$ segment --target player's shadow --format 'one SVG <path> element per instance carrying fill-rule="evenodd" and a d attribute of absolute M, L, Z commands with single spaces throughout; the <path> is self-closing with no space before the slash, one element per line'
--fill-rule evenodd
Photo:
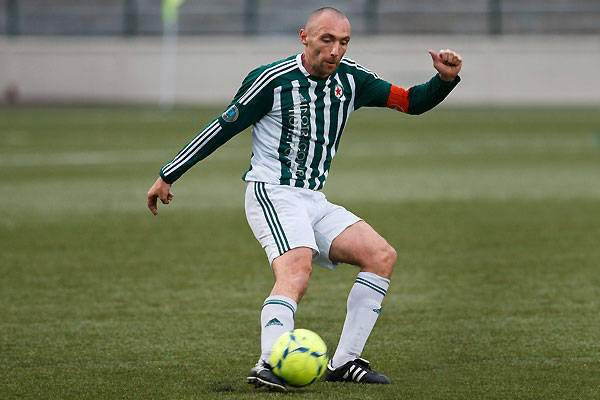
<path fill-rule="evenodd" d="M 235 385 L 223 383 L 220 383 L 213 386 L 212 392 L 219 393 L 235 392 L 269 394 L 284 394 L 287 396 L 300 395 L 304 395 L 318 392 L 318 390 L 314 390 L 311 386 L 299 387 L 289 387 L 286 392 L 269 391 L 268 389 L 264 388 L 256 388 L 251 385 Z"/>

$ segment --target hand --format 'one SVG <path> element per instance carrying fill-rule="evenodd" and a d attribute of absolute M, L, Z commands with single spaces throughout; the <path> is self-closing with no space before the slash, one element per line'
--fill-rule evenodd
<path fill-rule="evenodd" d="M 172 185 L 167 183 L 166 183 L 160 176 L 149 190 L 147 194 L 147 205 L 150 210 L 154 215 L 158 215 L 157 204 L 157 199 L 160 199 L 163 204 L 168 204 L 173 199 L 174 195 L 169 191 Z"/>
<path fill-rule="evenodd" d="M 439 73 L 441 80 L 448 82 L 452 82 L 459 73 L 462 66 L 462 57 L 457 53 L 448 49 L 445 50 L 442 50 L 438 53 L 432 50 L 428 51 L 433 60 L 433 66 Z"/>

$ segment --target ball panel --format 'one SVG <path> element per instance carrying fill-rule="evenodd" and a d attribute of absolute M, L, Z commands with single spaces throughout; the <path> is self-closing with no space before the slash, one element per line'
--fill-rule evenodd
<path fill-rule="evenodd" d="M 318 379 L 324 374 L 328 359 L 326 346 L 323 340 L 315 333 L 309 330 L 303 329 L 297 329 L 284 334 L 277 340 L 272 349 L 271 356 L 271 364 L 274 373 L 291 386 L 304 386 L 312 383 Z"/>

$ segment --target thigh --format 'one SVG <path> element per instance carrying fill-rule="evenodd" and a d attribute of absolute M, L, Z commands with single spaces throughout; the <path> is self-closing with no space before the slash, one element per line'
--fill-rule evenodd
<path fill-rule="evenodd" d="M 245 209 L 248 222 L 256 238 L 265 250 L 272 266 L 274 259 L 295 248 L 304 247 L 311 248 L 316 256 L 318 253 L 318 249 L 309 217 L 299 202 L 293 188 L 256 182 L 248 182 L 245 200 Z"/>
<path fill-rule="evenodd" d="M 347 210 L 343 207 L 329 203 L 324 199 L 325 203 L 322 207 L 323 213 L 315 224 L 314 229 L 316 242 L 319 249 L 320 257 L 314 261 L 317 264 L 333 270 L 341 262 L 333 262 L 330 253 L 330 249 L 333 241 L 344 231 L 362 219 Z"/>
<path fill-rule="evenodd" d="M 331 260 L 338 263 L 345 263 L 355 265 L 367 270 L 380 259 L 382 255 L 386 255 L 394 251 L 386 240 L 381 236 L 367 223 L 361 220 L 347 228 L 334 239 L 331 245 L 329 253 Z"/>

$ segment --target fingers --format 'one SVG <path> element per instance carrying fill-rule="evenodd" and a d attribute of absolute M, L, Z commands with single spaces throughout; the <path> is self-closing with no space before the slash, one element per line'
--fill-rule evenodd
<path fill-rule="evenodd" d="M 445 50 L 440 50 L 439 55 L 439 57 L 444 64 L 448 66 L 457 66 L 461 64 L 462 62 L 462 57 L 457 53 L 451 50 L 447 49 Z"/>
<path fill-rule="evenodd" d="M 163 204 L 168 204 L 173 199 L 174 195 L 170 191 L 171 184 L 168 184 L 159 177 L 157 180 L 149 190 L 147 196 L 147 205 L 149 209 L 154 215 L 158 215 L 157 204 L 157 200 L 160 199 Z"/>
<path fill-rule="evenodd" d="M 448 49 L 440 50 L 438 54 L 431 50 L 428 51 L 433 60 L 433 66 L 439 73 L 440 78 L 444 81 L 448 82 L 452 82 L 460 72 L 462 65 L 462 57 L 457 53 Z"/>
<path fill-rule="evenodd" d="M 428 53 L 431 55 L 433 62 L 434 60 L 434 63 L 438 61 L 439 59 L 438 55 L 435 51 L 430 49 L 429 51 L 428 49 Z"/>
<path fill-rule="evenodd" d="M 169 202 L 173 199 L 174 195 L 169 191 L 164 197 L 164 193 L 160 193 L 159 196 L 160 199 L 163 204 L 169 204 Z"/>
<path fill-rule="evenodd" d="M 147 205 L 149 209 L 152 213 L 153 215 L 157 215 L 158 213 L 157 204 L 159 199 L 161 200 L 162 204 L 169 204 L 172 199 L 173 199 L 174 195 L 170 192 L 169 191 L 166 197 L 162 197 L 158 194 L 149 192 L 147 198 Z"/>
<path fill-rule="evenodd" d="M 158 213 L 157 204 L 157 200 L 160 199 L 163 204 L 169 204 L 170 202 L 174 197 L 174 195 L 169 191 L 166 197 L 160 197 L 159 194 L 149 192 L 147 198 L 147 205 L 149 209 L 152 213 L 153 215 L 157 215 Z"/>
<path fill-rule="evenodd" d="M 440 62 L 448 66 L 459 66 L 462 62 L 462 57 L 457 53 L 448 49 L 440 50 L 438 54 L 433 50 L 428 50 L 428 52 L 431 56 L 434 63 Z"/>
<path fill-rule="evenodd" d="M 150 211 L 151 211 L 153 215 L 157 215 L 158 214 L 157 205 L 157 200 L 158 196 L 155 194 L 153 194 L 149 193 L 147 199 L 147 205 Z"/>

